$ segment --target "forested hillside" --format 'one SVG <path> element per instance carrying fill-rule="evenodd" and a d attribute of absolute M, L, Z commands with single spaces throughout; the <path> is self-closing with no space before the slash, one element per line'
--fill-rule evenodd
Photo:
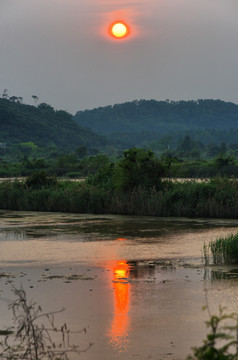
<path fill-rule="evenodd" d="M 99 148 L 105 145 L 108 142 L 101 136 L 97 135 L 90 130 L 81 127 L 73 120 L 72 115 L 65 111 L 61 110 L 54 110 L 54 108 L 47 104 L 41 104 L 37 107 L 27 105 L 1 98 L 0 99 L 0 143 L 5 143 L 8 145 L 12 145 L 27 142 L 31 142 L 40 147 L 44 147 L 52 145 L 65 151 L 69 151 L 81 146 L 86 146 L 88 149 L 93 148 Z"/>
<path fill-rule="evenodd" d="M 81 126 L 88 127 L 98 132 L 108 134 L 113 132 L 132 131 L 150 131 L 163 132 L 196 129 L 221 129 L 238 128 L 238 105 L 217 100 L 180 101 L 167 101 L 141 100 L 121 104 L 117 104 L 113 106 L 101 107 L 93 110 L 79 111 L 75 114 L 75 119 Z"/>
<path fill-rule="evenodd" d="M 170 135 L 175 139 L 181 138 L 188 134 L 193 137 L 198 141 L 219 143 L 222 141 L 233 143 L 237 137 L 238 133 L 238 105 L 230 102 L 226 102 L 219 100 L 178 101 L 167 101 L 141 100 L 110 106 L 97 108 L 92 110 L 78 111 L 75 116 L 75 119 L 79 125 L 91 129 L 100 134 L 111 135 L 123 145 L 135 146 L 143 144 L 143 141 L 148 143 L 164 136 Z"/>
<path fill-rule="evenodd" d="M 43 103 L 33 106 L 23 104 L 20 98 L 12 97 L 8 99 L 0 97 L 0 176 L 24 176 L 29 175 L 36 171 L 46 171 L 53 176 L 84 177 L 95 173 L 100 169 L 121 158 L 123 150 L 134 148 L 147 150 L 154 153 L 156 158 L 160 160 L 167 171 L 165 176 L 180 177 L 205 177 L 221 175 L 237 176 L 238 172 L 238 105 L 221 101 L 209 100 L 169 102 L 148 101 L 144 100 L 85 111 L 79 112 L 74 117 L 66 111 L 56 110 L 48 104 Z"/>

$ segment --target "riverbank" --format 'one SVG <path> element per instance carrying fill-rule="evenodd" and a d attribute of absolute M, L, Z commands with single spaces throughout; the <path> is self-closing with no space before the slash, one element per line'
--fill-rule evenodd
<path fill-rule="evenodd" d="M 238 218 L 238 184 L 237 179 L 217 178 L 201 183 L 194 181 L 190 181 L 182 183 L 175 183 L 169 180 L 162 182 L 159 188 L 144 188 L 139 186 L 127 191 L 118 190 L 113 188 L 110 184 L 95 184 L 89 181 L 81 182 L 82 183 L 67 181 L 47 181 L 44 183 L 36 184 L 25 181 L 7 181 L 0 183 L 0 209 L 34 211 L 60 212 L 83 213 L 108 214 L 142 215 L 147 216 L 161 216 L 220 218 Z"/>

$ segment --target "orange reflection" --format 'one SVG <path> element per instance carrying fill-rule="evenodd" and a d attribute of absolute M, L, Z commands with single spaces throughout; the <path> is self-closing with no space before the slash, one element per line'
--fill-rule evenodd
<path fill-rule="evenodd" d="M 129 266 L 126 261 L 117 261 L 116 265 L 112 266 L 113 276 L 114 302 L 114 317 L 108 334 L 111 343 L 113 347 L 120 351 L 122 351 L 126 349 L 128 341 L 129 315 L 128 316 L 130 305 L 130 285 L 127 281 L 129 274 Z"/>

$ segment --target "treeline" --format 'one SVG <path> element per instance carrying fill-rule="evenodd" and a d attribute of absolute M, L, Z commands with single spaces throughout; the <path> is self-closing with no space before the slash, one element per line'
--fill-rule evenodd
<path fill-rule="evenodd" d="M 32 143 L 24 143 L 16 146 L 15 161 L 9 160 L 7 156 L 0 158 L 0 177 L 23 177 L 28 176 L 37 171 L 46 171 L 48 175 L 60 177 L 75 178 L 84 178 L 96 174 L 96 172 L 107 165 L 113 166 L 123 159 L 123 152 L 118 153 L 118 156 L 108 156 L 101 154 L 89 155 L 86 147 L 82 146 L 69 153 L 65 153 L 54 148 L 48 148 L 48 154 L 43 152 L 39 155 L 39 149 Z M 149 150 L 142 150 L 140 152 L 153 153 L 153 157 L 163 168 L 164 177 L 175 178 L 204 178 L 218 176 L 238 177 L 238 161 L 236 157 L 228 152 L 220 153 L 216 156 L 210 159 L 199 159 L 195 160 L 188 157 L 185 159 L 178 157 L 176 152 L 169 151 L 165 152 L 160 156 L 155 157 L 155 153 Z"/>
<path fill-rule="evenodd" d="M 61 153 L 57 151 L 52 158 L 32 158 L 27 156 L 23 156 L 19 161 L 10 161 L 4 160 L 0 161 L 0 177 L 23 177 L 28 176 L 37 171 L 45 171 L 48 175 L 60 177 L 77 178 L 85 177 L 92 174 L 96 173 L 100 168 L 104 166 L 109 162 L 109 158 L 107 156 L 100 154 L 83 156 L 82 152 L 86 151 L 84 147 L 80 147 L 73 152 L 68 154 Z"/>
<path fill-rule="evenodd" d="M 201 142 L 205 145 L 212 144 L 218 145 L 222 142 L 229 144 L 233 144 L 237 142 L 238 128 L 238 105 L 232 103 L 219 100 L 200 99 L 196 101 L 176 101 L 168 100 L 164 101 L 148 100 L 143 100 L 128 102 L 111 106 L 102 107 L 91 110 L 78 111 L 74 117 L 75 121 L 82 127 L 89 128 L 98 134 L 109 136 L 123 149 L 131 147 L 144 147 L 151 148 L 151 142 L 155 146 L 152 150 L 167 150 L 168 146 L 173 150 L 184 136 L 188 135 L 197 142 Z M 160 149 L 156 148 L 159 141 L 159 145 Z"/>
<path fill-rule="evenodd" d="M 90 130 L 80 127 L 74 120 L 72 115 L 68 112 L 64 110 L 56 110 L 51 106 L 45 103 L 42 103 L 36 106 L 32 106 L 24 104 L 18 101 L 14 101 L 4 98 L 0 98 L 0 148 L 2 148 L 2 143 L 8 149 L 15 145 L 23 143 L 31 143 L 40 148 L 45 148 L 49 147 L 62 150 L 65 152 L 69 152 L 80 146 L 85 146 L 90 150 L 94 151 L 95 149 L 99 150 L 111 143 L 110 141 L 101 136 L 97 135 Z"/>
<path fill-rule="evenodd" d="M 238 134 L 238 130 L 232 130 L 228 133 L 232 135 L 229 140 L 226 136 L 226 132 L 214 131 L 211 133 L 219 135 L 219 138 L 216 138 L 217 142 L 209 142 L 206 138 L 207 132 L 199 132 L 199 138 L 192 132 L 187 132 L 191 135 L 186 134 L 185 136 L 175 138 L 171 135 L 157 140 L 150 143 L 149 148 L 155 152 L 159 155 L 161 155 L 169 153 L 174 156 L 184 159 L 210 159 L 221 154 L 225 155 L 238 156 L 238 145 L 237 140 Z M 228 140 L 228 142 L 224 141 Z"/>
<path fill-rule="evenodd" d="M 238 218 L 238 180 L 218 177 L 202 183 L 195 181 L 191 182 L 178 183 L 168 180 L 162 180 L 166 170 L 154 156 L 152 152 L 134 149 L 130 149 L 125 153 L 123 158 L 115 164 L 108 164 L 100 169 L 95 175 L 90 177 L 84 182 L 60 181 L 56 178 L 47 176 L 46 172 L 34 173 L 23 182 L 16 181 L 12 182 L 4 182 L 0 184 L 0 208 L 14 210 L 54 211 L 88 213 L 163 216 L 230 218 Z"/>
<path fill-rule="evenodd" d="M 76 157 L 91 156 L 102 154 L 116 158 L 126 149 L 133 147 L 145 148 L 154 151 L 157 157 L 169 156 L 177 159 L 190 160 L 210 159 L 222 155 L 238 157 L 238 147 L 237 143 L 238 131 L 238 105 L 217 100 L 179 101 L 167 101 L 143 100 L 79 112 L 74 117 L 65 110 L 56 110 L 51 106 L 45 103 L 38 104 L 38 97 L 34 95 L 35 106 L 23 104 L 22 97 L 10 97 L 4 92 L 0 98 L 0 161 L 9 169 L 8 162 L 21 163 L 14 168 L 19 170 L 18 174 L 13 171 L 12 175 L 30 174 L 29 167 L 31 162 L 33 168 L 38 169 L 36 164 L 38 160 L 50 163 L 50 158 L 54 167 L 54 160 L 62 156 Z M 78 172 L 75 168 L 67 172 Z M 24 170 L 23 161 L 26 165 L 28 160 L 28 164 Z M 4 177 L 4 172 L 1 168 L 0 172 Z"/>
<path fill-rule="evenodd" d="M 75 119 L 81 126 L 88 127 L 97 132 L 110 134 L 114 132 L 152 131 L 158 133 L 165 133 L 172 131 L 198 129 L 221 129 L 238 128 L 238 105 L 230 102 L 226 102 L 219 100 L 202 99 L 195 101 L 176 101 L 168 100 L 164 101 L 148 100 L 137 100 L 111 106 L 102 107 L 91 110 L 79 111 L 75 114 Z"/>

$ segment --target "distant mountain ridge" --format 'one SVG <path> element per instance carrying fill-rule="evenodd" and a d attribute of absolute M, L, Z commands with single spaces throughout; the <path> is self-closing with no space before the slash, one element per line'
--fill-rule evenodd
<path fill-rule="evenodd" d="M 174 139 L 166 142 L 170 144 L 177 141 L 188 134 L 195 140 L 205 143 L 220 143 L 224 141 L 230 144 L 238 142 L 238 105 L 232 103 L 219 100 L 177 101 L 136 100 L 132 102 L 97 108 L 92 110 L 78 111 L 74 116 L 63 110 L 56 110 L 48 104 L 41 104 L 37 106 L 26 105 L 18 102 L 0 98 L 0 143 L 11 145 L 27 142 L 32 142 L 40 147 L 55 146 L 67 153 L 81 146 L 86 146 L 89 154 L 94 154 L 95 150 L 109 153 L 111 148 L 121 150 L 134 146 L 141 147 L 150 147 L 151 143 L 167 136 Z"/>
<path fill-rule="evenodd" d="M 61 110 L 54 110 L 49 104 L 41 104 L 37 107 L 23 104 L 2 98 L 0 98 L 0 143 L 15 144 L 30 141 L 41 147 L 53 145 L 66 151 L 74 150 L 76 147 L 84 145 L 89 149 L 92 148 L 98 148 L 105 145 L 108 141 L 103 137 L 95 134 L 92 130 L 88 130 L 79 126 L 74 120 L 72 115 L 65 111 Z"/>
<path fill-rule="evenodd" d="M 147 132 L 160 134 L 166 134 L 170 132 L 204 129 L 214 129 L 219 130 L 238 129 L 238 105 L 230 102 L 226 102 L 219 100 L 212 100 L 206 100 L 188 101 L 172 101 L 138 100 L 110 106 L 96 108 L 92 110 L 79 111 L 75 114 L 74 118 L 79 125 L 83 127 L 89 128 L 97 133 L 108 135 L 115 133 L 120 133 Z"/>

